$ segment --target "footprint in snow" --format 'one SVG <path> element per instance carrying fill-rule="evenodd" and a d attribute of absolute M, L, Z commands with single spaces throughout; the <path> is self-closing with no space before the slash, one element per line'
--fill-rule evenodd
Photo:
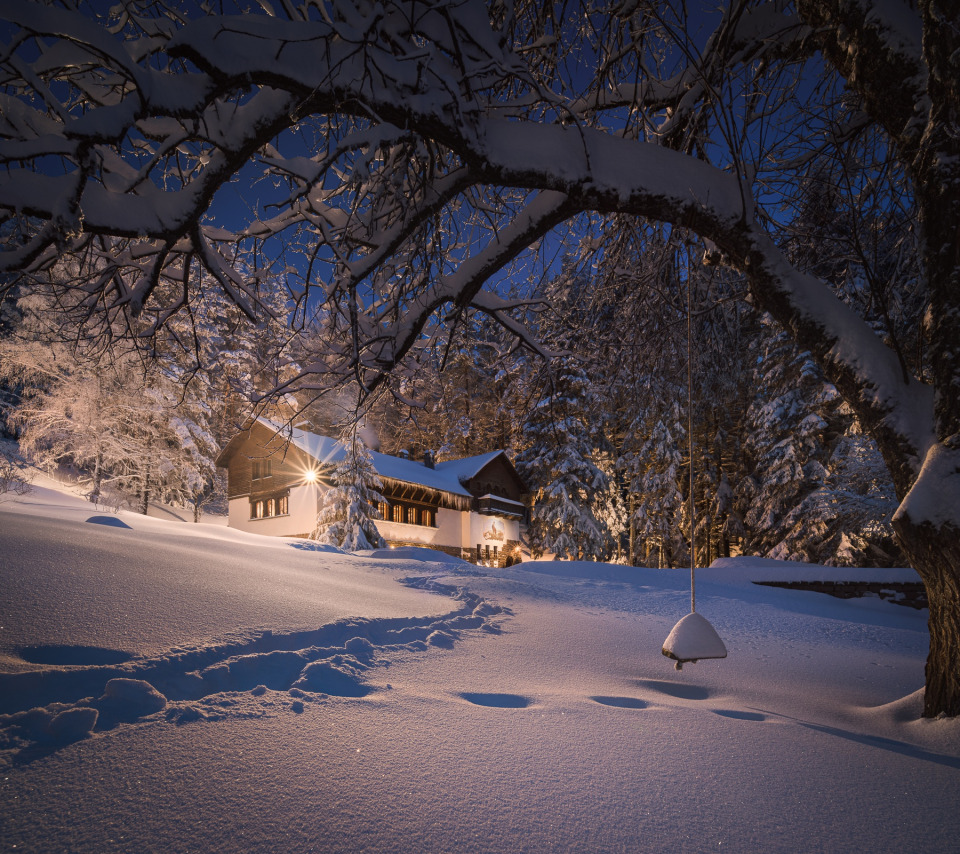
<path fill-rule="evenodd" d="M 486 693 L 462 692 L 457 695 L 475 705 L 498 708 L 525 708 L 531 704 L 532 700 L 524 696 L 506 693 Z"/>
<path fill-rule="evenodd" d="M 719 716 L 734 719 L 750 721 L 766 721 L 767 717 L 764 714 L 737 710 L 713 709 L 712 711 Z"/>
<path fill-rule="evenodd" d="M 677 699 L 696 700 L 707 700 L 711 693 L 705 688 L 701 686 L 678 682 L 655 680 L 636 680 L 639 686 Z"/>
<path fill-rule="evenodd" d="M 590 699 L 599 704 L 607 706 L 632 709 L 643 709 L 648 707 L 648 703 L 640 699 L 631 697 L 609 696 L 591 696 Z"/>
<path fill-rule="evenodd" d="M 320 660 L 307 665 L 302 671 L 299 679 L 292 684 L 294 688 L 315 693 L 321 693 L 333 696 L 352 698 L 358 698 L 366 696 L 372 690 L 363 683 L 357 673 L 351 668 L 342 665 L 338 666 L 330 661 Z"/>

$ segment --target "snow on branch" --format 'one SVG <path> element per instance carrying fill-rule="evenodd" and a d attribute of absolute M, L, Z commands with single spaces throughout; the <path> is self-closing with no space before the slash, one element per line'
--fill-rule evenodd
<path fill-rule="evenodd" d="M 434 333 L 429 327 L 442 307 L 478 308 L 520 333 L 507 308 L 481 290 L 508 263 L 566 219 L 587 211 L 647 218 L 694 231 L 720 248 L 733 266 L 748 274 L 758 302 L 820 347 L 820 355 L 858 388 L 887 390 L 856 395 L 865 414 L 896 431 L 921 458 L 926 440 L 920 429 L 890 415 L 915 405 L 891 383 L 889 354 L 821 283 L 798 276 L 753 219 L 751 161 L 736 145 L 756 142 L 752 122 L 784 102 L 774 94 L 758 105 L 757 85 L 768 62 L 794 63 L 810 27 L 859 5 L 799 2 L 802 23 L 780 1 L 732 3 L 704 39 L 657 18 L 604 39 L 587 28 L 549 35 L 544 20 L 525 25 L 513 14 L 496 23 L 484 3 L 394 1 L 375 4 L 334 3 L 309 20 L 282 7 L 268 13 L 210 15 L 188 2 L 177 16 L 161 7 L 124 13 L 120 23 L 39 3 L 10 2 L 0 12 L 17 32 L 0 61 L 6 75 L 0 143 L 0 208 L 17 235 L 0 254 L 0 270 L 20 271 L 61 252 L 78 252 L 91 234 L 135 243 L 140 280 L 125 285 L 120 299 L 135 307 L 164 293 L 169 307 L 181 304 L 184 287 L 159 288 L 163 269 L 189 271 L 191 258 L 250 316 L 257 313 L 237 260 L 246 252 L 273 264 L 307 293 L 321 291 L 320 320 L 330 337 L 317 364 L 342 379 L 359 371 L 361 385 L 373 384 Z M 610 84 L 581 84 L 555 60 L 559 37 L 604 55 Z M 856 33 L 876 33 L 902 57 L 913 51 L 909 33 L 897 42 L 885 21 L 897 0 L 887 0 L 877 12 L 860 10 Z M 714 105 L 741 74 L 744 90 L 728 97 L 743 111 L 740 128 Z M 252 210 L 245 216 L 232 192 L 238 186 Z M 660 129 L 660 141 L 645 141 L 646 128 Z M 721 137 L 727 152 L 711 163 Z M 656 37 L 662 51 L 642 47 Z"/>

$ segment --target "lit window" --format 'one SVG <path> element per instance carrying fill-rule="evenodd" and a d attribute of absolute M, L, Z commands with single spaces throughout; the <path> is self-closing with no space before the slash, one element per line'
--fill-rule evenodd
<path fill-rule="evenodd" d="M 407 510 L 407 523 L 413 525 L 417 524 L 417 511 L 415 507 L 409 507 Z"/>
<path fill-rule="evenodd" d="M 378 502 L 378 509 L 381 519 L 386 520 L 390 518 L 390 510 L 389 506 L 387 502 Z"/>
<path fill-rule="evenodd" d="M 276 510 L 276 500 L 273 498 L 269 498 L 266 503 L 266 516 L 271 517 L 277 515 Z"/>
<path fill-rule="evenodd" d="M 403 522 L 403 508 L 399 505 L 394 504 L 392 508 L 392 521 L 399 523 Z"/>
<path fill-rule="evenodd" d="M 264 516 L 264 502 L 261 500 L 253 503 L 253 510 L 252 517 L 258 519 L 262 519 Z"/>
<path fill-rule="evenodd" d="M 433 522 L 432 517 L 432 511 L 428 509 L 424 509 L 421 513 L 421 524 L 425 526 L 432 526 Z"/>
<path fill-rule="evenodd" d="M 287 515 L 289 512 L 289 499 L 287 495 L 283 495 L 278 500 L 278 510 L 277 508 L 278 515 Z"/>

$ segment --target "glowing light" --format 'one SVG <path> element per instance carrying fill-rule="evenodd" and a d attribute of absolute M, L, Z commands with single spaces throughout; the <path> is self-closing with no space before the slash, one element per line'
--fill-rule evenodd
<path fill-rule="evenodd" d="M 304 481 L 307 483 L 316 483 L 318 479 L 317 471 L 310 469 L 304 473 Z"/>

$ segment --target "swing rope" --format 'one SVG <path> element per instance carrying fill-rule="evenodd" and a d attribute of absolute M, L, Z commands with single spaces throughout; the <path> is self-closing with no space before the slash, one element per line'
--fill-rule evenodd
<path fill-rule="evenodd" d="M 727 656 L 726 647 L 713 627 L 704 617 L 696 613 L 695 582 L 695 532 L 693 406 L 694 400 L 692 362 L 692 283 L 688 275 L 687 308 L 687 323 L 688 441 L 690 472 L 689 512 L 690 516 L 690 561 L 691 613 L 682 618 L 673 628 L 663 644 L 662 653 L 675 661 L 676 670 L 681 670 L 684 663 L 698 661 L 702 659 L 721 659 Z"/>
<path fill-rule="evenodd" d="M 693 404 L 692 365 L 692 281 L 688 274 L 687 291 L 687 358 L 688 408 L 688 428 L 689 474 L 690 478 L 689 491 L 690 545 L 691 612 L 696 612 L 695 581 L 695 532 L 694 469 Z"/>

